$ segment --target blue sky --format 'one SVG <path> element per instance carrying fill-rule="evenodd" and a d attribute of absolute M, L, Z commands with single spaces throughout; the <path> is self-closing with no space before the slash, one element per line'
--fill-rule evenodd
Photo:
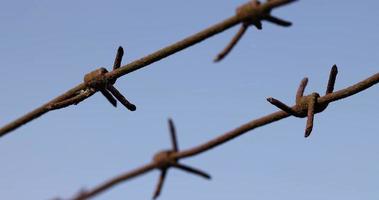
<path fill-rule="evenodd" d="M 262 31 L 251 28 L 230 55 L 221 63 L 215 64 L 211 61 L 237 31 L 236 27 L 206 41 L 118 80 L 116 86 L 138 107 L 135 113 L 120 107 L 113 109 L 99 93 L 77 106 L 50 113 L 0 139 L 0 199 L 25 200 L 59 197 L 68 198 L 83 188 L 91 188 L 102 181 L 150 161 L 154 153 L 170 146 L 166 119 L 171 116 L 176 123 L 180 148 L 185 149 L 195 146 L 249 121 L 278 110 L 264 100 L 271 95 L 288 103 L 294 103 L 294 94 L 301 79 L 307 75 L 310 80 L 306 92 L 324 92 L 330 67 L 336 63 L 340 68 L 335 89 L 342 89 L 378 72 L 379 58 L 379 42 L 378 1 L 310 1 L 302 0 L 297 3 L 274 11 L 273 14 L 294 22 L 293 28 L 281 28 L 264 22 Z M 119 45 L 125 48 L 124 64 L 132 61 L 216 23 L 234 14 L 234 9 L 246 1 L 217 1 L 213 0 L 201 1 L 94 1 L 0 0 L 0 72 L 2 76 L 0 108 L 0 121 L 2 125 L 20 116 L 81 82 L 84 74 L 99 67 L 111 68 L 116 50 Z M 170 171 L 160 199 L 230 199 L 251 200 L 302 199 L 313 200 L 352 199 L 378 200 L 379 174 L 377 120 L 379 107 L 377 103 L 379 88 L 376 86 L 353 97 L 332 104 L 324 113 L 316 115 L 314 131 L 309 139 L 303 139 L 305 119 L 289 118 L 253 131 L 212 151 L 182 161 L 210 172 L 213 177 L 211 182 L 174 170 Z M 159 173 L 155 171 L 142 177 L 120 185 L 94 199 L 100 200 L 135 199 L 151 199 Z"/>

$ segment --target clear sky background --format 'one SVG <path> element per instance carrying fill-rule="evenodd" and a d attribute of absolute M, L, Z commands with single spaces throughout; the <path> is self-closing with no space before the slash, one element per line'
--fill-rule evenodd
<path fill-rule="evenodd" d="M 345 88 L 378 72 L 379 60 L 379 28 L 378 1 L 302 0 L 295 4 L 275 10 L 272 14 L 293 21 L 294 27 L 282 28 L 264 22 L 262 31 L 251 28 L 239 44 L 223 62 L 214 65 L 213 58 L 229 41 L 236 31 L 236 27 L 161 61 L 119 79 L 116 85 L 137 107 L 137 112 L 131 112 L 120 106 L 116 110 L 99 93 L 77 106 L 50 113 L 0 139 L 0 200 L 43 200 L 55 197 L 70 198 L 82 188 L 90 188 L 114 176 L 149 162 L 156 152 L 170 147 L 167 120 L 171 116 L 176 123 L 180 148 L 185 149 L 202 143 L 242 124 L 278 110 L 265 101 L 270 95 L 292 105 L 299 81 L 307 75 L 310 79 L 306 92 L 324 92 L 330 68 L 334 63 L 340 67 L 335 89 Z M 1 76 L 0 123 L 4 125 L 81 82 L 84 74 L 99 67 L 111 68 L 117 47 L 121 44 L 125 49 L 124 64 L 139 58 L 221 21 L 234 14 L 234 9 L 246 1 L 208 0 L 184 1 L 173 0 L 153 1 L 96 1 L 0 0 L 0 72 Z M 305 119 L 289 118 L 250 132 L 241 137 L 202 155 L 182 161 L 211 173 L 213 180 L 209 181 L 174 170 L 170 170 L 160 199 L 278 200 L 334 200 L 379 199 L 378 99 L 379 87 L 376 86 L 353 97 L 331 104 L 325 112 L 316 116 L 314 130 L 310 138 L 304 140 Z M 151 199 L 159 173 L 156 171 L 122 184 L 94 199 L 100 200 Z"/>

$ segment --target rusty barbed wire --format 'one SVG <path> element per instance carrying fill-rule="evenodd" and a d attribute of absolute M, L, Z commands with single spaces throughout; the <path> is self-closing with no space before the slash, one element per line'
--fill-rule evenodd
<path fill-rule="evenodd" d="M 314 117 L 315 113 L 319 113 L 323 111 L 328 107 L 328 103 L 319 104 L 317 100 L 320 96 L 317 92 L 313 93 L 307 96 L 304 96 L 304 92 L 308 82 L 308 78 L 304 78 L 301 82 L 297 91 L 296 96 L 296 106 L 295 104 L 296 109 L 293 109 L 280 101 L 276 99 L 271 97 L 266 99 L 271 103 L 282 110 L 293 116 L 301 118 L 307 117 L 307 122 L 305 132 L 305 137 L 309 137 L 313 129 L 313 125 Z M 329 94 L 333 92 L 337 74 L 338 70 L 336 65 L 334 65 L 330 72 L 328 83 L 325 95 Z"/>
<path fill-rule="evenodd" d="M 240 40 L 247 30 L 249 26 L 254 25 L 258 30 L 262 30 L 262 21 L 267 21 L 276 25 L 284 27 L 288 27 L 292 25 L 292 23 L 288 21 L 272 16 L 271 13 L 272 9 L 297 1 L 298 0 L 292 0 L 280 2 L 279 1 L 269 0 L 264 4 L 257 0 L 253 0 L 237 8 L 236 15 L 243 19 L 242 24 L 239 30 L 222 52 L 220 52 L 214 60 L 214 62 L 218 62 L 225 58 Z M 255 13 L 255 15 L 251 15 L 251 13 Z"/>
<path fill-rule="evenodd" d="M 92 95 L 98 91 L 100 91 L 107 100 L 115 107 L 117 107 L 117 99 L 121 103 L 128 109 L 131 111 L 136 111 L 136 106 L 128 101 L 113 85 L 116 81 L 116 79 L 109 79 L 104 75 L 109 72 L 104 68 L 99 68 L 89 73 L 84 76 L 84 83 L 86 88 L 79 93 L 75 95 L 58 102 L 52 102 L 46 106 L 47 110 L 54 110 L 63 108 L 72 105 L 76 105 L 85 99 Z M 122 47 L 120 46 L 117 51 L 114 63 L 113 70 L 120 68 L 124 51 Z"/>
<path fill-rule="evenodd" d="M 295 106 L 289 107 L 282 103 L 272 103 L 275 105 L 281 109 L 281 110 L 251 121 L 221 135 L 209 141 L 194 147 L 187 150 L 179 151 L 176 139 L 176 134 L 174 126 L 170 119 L 169 122 L 172 144 L 173 148 L 167 151 L 163 151 L 155 155 L 151 162 L 133 170 L 115 177 L 97 186 L 91 190 L 81 191 L 79 195 L 75 196 L 70 200 L 86 200 L 96 196 L 118 184 L 147 173 L 155 169 L 162 171 L 160 177 L 156 190 L 153 197 L 156 198 L 160 193 L 165 178 L 166 172 L 170 167 L 175 167 L 201 176 L 205 178 L 211 178 L 208 174 L 198 170 L 185 169 L 178 166 L 178 160 L 191 157 L 203 153 L 234 139 L 252 130 L 286 118 L 290 116 L 303 117 L 309 116 L 311 113 L 312 120 L 314 113 L 321 113 L 331 103 L 338 100 L 349 97 L 369 88 L 379 82 L 379 73 L 377 73 L 368 78 L 349 87 L 333 92 L 336 78 L 338 70 L 336 65 L 334 65 L 331 70 L 325 95 L 323 96 L 315 95 L 318 93 L 313 93 L 307 96 L 303 95 L 308 79 L 304 78 L 301 82 L 296 95 L 297 99 Z M 305 134 L 307 138 L 309 135 Z"/>
<path fill-rule="evenodd" d="M 72 105 L 76 105 L 99 91 L 110 101 L 112 105 L 116 105 L 117 102 L 114 97 L 126 107 L 130 110 L 136 110 L 135 106 L 128 101 L 113 86 L 114 82 L 120 77 L 149 65 L 205 40 L 234 26 L 241 23 L 245 24 L 249 22 L 259 22 L 263 20 L 271 21 L 267 18 L 272 15 L 270 15 L 271 10 L 295 1 L 293 0 L 269 0 L 265 3 L 259 5 L 261 6 L 249 8 L 251 3 L 245 4 L 246 8 L 243 14 L 237 14 L 221 22 L 178 42 L 168 46 L 142 58 L 120 67 L 122 54 L 120 51 L 116 58 L 113 70 L 109 72 L 104 68 L 98 69 L 86 75 L 84 83 L 78 85 L 59 96 L 12 122 L 11 122 L 0 128 L 0 137 L 1 137 L 27 123 L 51 111 L 64 108 Z M 258 2 L 254 0 L 250 0 L 253 2 Z"/>
<path fill-rule="evenodd" d="M 205 172 L 195 168 L 179 163 L 179 158 L 174 158 L 171 156 L 179 151 L 179 150 L 176 137 L 176 133 L 174 125 L 172 120 L 170 118 L 169 120 L 169 125 L 170 133 L 172 144 L 172 149 L 159 152 L 153 157 L 153 162 L 156 163 L 156 168 L 157 168 L 161 171 L 160 175 L 156 189 L 154 193 L 153 199 L 155 199 L 160 195 L 165 179 L 168 169 L 173 167 L 181 170 L 207 179 L 211 179 L 211 176 Z"/>

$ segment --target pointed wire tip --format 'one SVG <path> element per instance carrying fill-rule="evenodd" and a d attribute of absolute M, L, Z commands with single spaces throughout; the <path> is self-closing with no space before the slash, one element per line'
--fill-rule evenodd
<path fill-rule="evenodd" d="M 260 21 L 255 23 L 254 22 L 254 26 L 259 30 L 262 30 L 263 28 L 262 22 Z"/>
<path fill-rule="evenodd" d="M 305 131 L 305 133 L 304 137 L 307 138 L 311 135 L 312 129 L 313 128 L 307 128 Z"/>
<path fill-rule="evenodd" d="M 334 90 L 336 79 L 338 73 L 338 69 L 336 65 L 333 65 L 333 66 L 330 71 L 329 78 L 326 91 L 326 94 L 329 94 L 333 92 Z"/>
<path fill-rule="evenodd" d="M 267 100 L 267 101 L 271 103 L 272 103 L 276 100 L 274 98 L 270 97 L 265 99 Z"/>
<path fill-rule="evenodd" d="M 137 108 L 136 107 L 134 104 L 130 104 L 132 105 L 129 105 L 128 109 L 131 111 L 136 111 Z"/>
<path fill-rule="evenodd" d="M 311 135 L 313 128 L 313 121 L 312 124 L 307 124 L 305 131 L 305 133 L 304 137 L 307 138 Z"/>
<path fill-rule="evenodd" d="M 285 4 L 293 3 L 297 1 L 300 1 L 298 0 L 281 0 L 281 2 L 283 2 Z"/>
<path fill-rule="evenodd" d="M 168 120 L 168 122 L 170 125 L 173 124 L 173 121 L 171 117 L 169 117 Z"/>
<path fill-rule="evenodd" d="M 214 60 L 212 61 L 216 63 L 221 61 L 225 56 L 221 55 L 217 55 L 214 59 Z"/>
<path fill-rule="evenodd" d="M 157 184 L 156 189 L 153 196 L 153 199 L 156 199 L 160 196 L 163 186 L 167 172 L 166 170 L 162 170 L 158 181 L 158 186 Z"/>
<path fill-rule="evenodd" d="M 270 97 L 266 99 L 267 101 L 273 105 L 278 107 L 280 103 L 281 104 L 282 103 L 278 100 L 272 97 Z"/>
<path fill-rule="evenodd" d="M 297 95 L 296 93 L 297 97 L 296 95 L 297 98 L 302 97 L 306 87 L 308 83 L 308 78 L 306 77 L 302 79 L 298 88 Z"/>
<path fill-rule="evenodd" d="M 264 20 L 265 20 L 272 23 L 277 25 L 280 26 L 284 27 L 288 27 L 292 26 L 292 22 L 284 20 L 280 18 L 269 15 L 265 17 Z"/>
<path fill-rule="evenodd" d="M 117 50 L 117 52 L 114 62 L 113 66 L 113 70 L 115 70 L 119 68 L 120 68 L 122 60 L 124 53 L 124 51 L 122 47 L 123 46 L 119 46 Z"/>
<path fill-rule="evenodd" d="M 178 163 L 173 163 L 172 166 L 173 167 L 184 171 L 188 173 L 192 173 L 191 174 L 199 176 L 208 180 L 212 179 L 211 178 L 211 176 L 207 173 L 199 169 L 193 168 L 193 167 Z"/>
<path fill-rule="evenodd" d="M 210 180 L 213 178 L 209 175 L 207 173 L 206 176 L 203 176 L 205 179 Z"/>
<path fill-rule="evenodd" d="M 336 64 L 335 64 L 332 66 L 331 73 L 336 74 L 338 74 L 338 68 Z"/>
<path fill-rule="evenodd" d="M 225 58 L 232 50 L 240 40 L 245 33 L 248 28 L 248 25 L 244 24 L 242 24 L 240 28 L 236 34 L 231 40 L 228 44 L 217 56 L 214 60 L 214 62 L 218 62 Z"/>
<path fill-rule="evenodd" d="M 266 3 L 269 4 L 271 9 L 282 6 L 290 4 L 295 2 L 299 0 L 270 0 Z"/>
<path fill-rule="evenodd" d="M 119 46 L 118 49 L 118 54 L 119 52 L 122 56 L 124 54 L 124 50 L 122 46 Z"/>
<path fill-rule="evenodd" d="M 202 174 L 196 174 L 199 176 L 207 180 L 211 180 L 212 178 L 210 175 L 204 172 L 200 173 Z"/>

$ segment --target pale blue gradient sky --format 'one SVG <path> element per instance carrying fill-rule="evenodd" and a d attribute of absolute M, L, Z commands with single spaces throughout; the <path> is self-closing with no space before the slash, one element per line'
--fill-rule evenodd
<path fill-rule="evenodd" d="M 166 118 L 173 117 L 176 124 L 181 148 L 193 147 L 251 120 L 276 111 L 265 99 L 271 95 L 292 104 L 299 81 L 305 76 L 311 78 L 307 91 L 324 92 L 331 65 L 337 64 L 340 70 L 335 89 L 341 89 L 378 72 L 379 60 L 379 28 L 378 1 L 303 0 L 297 3 L 273 12 L 273 14 L 292 21 L 294 26 L 287 29 L 264 23 L 263 32 L 251 28 L 232 53 L 219 65 L 211 61 L 236 32 L 235 28 L 184 51 L 120 79 L 116 85 L 137 107 L 137 111 L 132 113 L 122 107 L 112 108 L 101 95 L 97 94 L 78 106 L 50 113 L 0 139 L 0 200 L 43 200 L 58 196 L 68 198 L 83 188 L 89 188 L 111 177 L 149 162 L 155 152 L 170 147 Z M 206 0 L 184 1 L 171 0 L 157 1 L 70 1 L 0 0 L 0 69 L 1 79 L 0 121 L 2 125 L 31 110 L 82 81 L 84 74 L 98 67 L 112 65 L 116 49 L 120 44 L 126 49 L 124 64 L 201 30 L 234 14 L 234 8 L 247 1 Z M 256 130 L 212 151 L 182 161 L 208 171 L 214 177 L 211 182 L 174 170 L 170 171 L 160 199 L 278 200 L 334 200 L 379 199 L 378 120 L 378 99 L 379 87 L 376 86 L 358 95 L 331 105 L 324 113 L 316 116 L 313 134 L 308 140 L 303 138 L 305 119 L 289 118 Z M 159 173 L 154 172 L 118 186 L 96 198 L 96 200 L 151 199 Z"/>

